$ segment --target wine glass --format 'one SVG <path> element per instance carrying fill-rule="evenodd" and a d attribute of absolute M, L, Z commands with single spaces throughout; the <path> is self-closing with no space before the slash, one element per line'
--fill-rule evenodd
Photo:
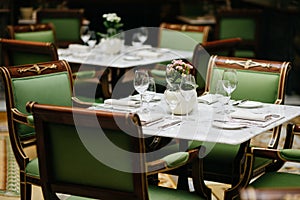
<path fill-rule="evenodd" d="M 168 84 L 164 93 L 164 97 L 166 102 L 171 110 L 172 115 L 172 119 L 174 119 L 174 112 L 177 106 L 180 102 L 180 94 L 179 85 L 177 84 Z"/>
<path fill-rule="evenodd" d="M 91 36 L 91 33 L 88 26 L 81 26 L 80 31 L 81 40 L 82 40 L 84 44 L 88 44 L 87 43 Z"/>
<path fill-rule="evenodd" d="M 138 32 L 138 37 L 140 41 L 142 44 L 143 45 L 146 41 L 148 38 L 148 29 L 145 27 L 141 27 L 139 28 L 137 34 Z"/>
<path fill-rule="evenodd" d="M 137 31 L 132 35 L 132 46 L 140 47 L 141 46 L 144 44 L 148 37 L 148 29 L 145 27 L 141 27 L 135 30 Z"/>
<path fill-rule="evenodd" d="M 94 48 L 97 42 L 97 39 L 95 31 L 90 31 L 90 37 L 87 42 L 88 45 L 91 49 Z"/>
<path fill-rule="evenodd" d="M 190 74 L 186 75 L 183 75 L 181 79 L 180 88 L 180 92 L 181 94 L 184 98 L 186 102 L 186 117 L 188 120 L 188 113 L 189 113 L 188 109 L 190 105 L 190 100 L 194 97 L 195 93 L 196 84 L 194 76 L 193 76 Z"/>
<path fill-rule="evenodd" d="M 237 73 L 235 69 L 225 69 L 222 76 L 222 83 L 225 91 L 226 91 L 229 101 L 228 100 L 229 107 L 229 111 L 230 113 L 231 105 L 230 101 L 232 92 L 236 89 L 238 82 L 237 77 Z"/>
<path fill-rule="evenodd" d="M 140 94 L 140 107 L 142 108 L 143 99 L 143 95 L 149 86 L 149 76 L 147 71 L 145 70 L 137 70 L 135 71 L 134 82 L 134 87 L 136 91 Z"/>
<path fill-rule="evenodd" d="M 146 111 L 150 111 L 150 109 L 149 105 L 151 100 L 155 97 L 156 93 L 156 86 L 155 81 L 153 77 L 149 77 L 149 85 L 145 92 L 143 96 L 143 99 L 147 102 L 147 106 Z"/>

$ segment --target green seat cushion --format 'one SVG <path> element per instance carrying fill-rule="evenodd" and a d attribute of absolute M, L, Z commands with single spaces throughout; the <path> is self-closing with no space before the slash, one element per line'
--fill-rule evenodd
<path fill-rule="evenodd" d="M 176 189 L 166 188 L 167 187 L 162 187 L 150 185 L 148 187 L 149 199 L 152 200 L 194 200 L 205 199 L 203 198 L 202 198 L 194 192 L 184 191 Z"/>
<path fill-rule="evenodd" d="M 166 77 L 166 71 L 165 70 L 153 69 L 152 68 L 151 73 L 153 76 L 156 76 L 164 78 Z"/>
<path fill-rule="evenodd" d="M 251 58 L 255 57 L 255 55 L 254 51 L 248 50 L 249 51 L 243 50 L 236 50 L 235 53 L 235 57 L 247 58 Z"/>
<path fill-rule="evenodd" d="M 91 78 L 95 77 L 96 72 L 93 70 L 90 70 L 86 71 L 82 71 L 76 72 L 73 74 L 77 77 L 76 78 L 82 79 L 80 78 Z"/>
<path fill-rule="evenodd" d="M 300 162 L 300 150 L 298 149 L 284 149 L 280 151 L 280 155 L 285 159 L 289 161 Z"/>
<path fill-rule="evenodd" d="M 260 177 L 252 183 L 250 185 L 255 188 L 277 188 L 294 187 L 292 188 L 300 187 L 300 176 L 299 174 L 295 174 L 280 172 L 269 172 Z"/>
<path fill-rule="evenodd" d="M 43 42 L 50 42 L 54 43 L 55 41 L 54 34 L 52 30 L 46 30 L 48 31 L 43 31 L 29 32 L 15 33 L 15 39 L 20 40 L 32 41 Z"/>
<path fill-rule="evenodd" d="M 39 158 L 34 158 L 36 159 L 31 160 L 27 165 L 25 169 L 26 174 L 36 177 L 39 177 L 40 176 L 39 172 L 38 159 Z"/>
<path fill-rule="evenodd" d="M 168 167 L 174 167 L 179 166 L 184 164 L 188 161 L 189 157 L 189 153 L 187 152 L 178 152 L 171 154 L 164 157 L 161 159 L 164 160 L 166 162 Z"/>

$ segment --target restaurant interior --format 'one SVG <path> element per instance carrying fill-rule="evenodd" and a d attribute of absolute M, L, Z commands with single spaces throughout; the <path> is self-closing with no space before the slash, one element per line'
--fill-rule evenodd
<path fill-rule="evenodd" d="M 109 1 L 93 0 L 0 0 L 0 78 L 0 200 L 76 199 L 193 199 L 300 199 L 300 7 L 300 0 L 113 0 Z M 146 33 L 145 40 L 134 37 Z M 145 70 L 147 79 L 146 89 L 144 75 Z M 87 32 L 89 38 L 83 40 Z"/>

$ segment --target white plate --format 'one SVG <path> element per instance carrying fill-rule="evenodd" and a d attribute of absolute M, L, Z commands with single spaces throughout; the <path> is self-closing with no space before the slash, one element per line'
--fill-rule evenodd
<path fill-rule="evenodd" d="M 238 129 L 247 127 L 247 125 L 245 124 L 240 123 L 222 122 L 214 121 L 212 124 L 213 126 L 224 129 Z"/>
<path fill-rule="evenodd" d="M 245 102 L 238 104 L 237 107 L 244 108 L 255 108 L 263 106 L 264 105 L 260 102 L 254 101 L 245 101 Z"/>
<path fill-rule="evenodd" d="M 135 61 L 142 60 L 142 57 L 136 56 L 126 56 L 122 59 L 129 61 Z"/>

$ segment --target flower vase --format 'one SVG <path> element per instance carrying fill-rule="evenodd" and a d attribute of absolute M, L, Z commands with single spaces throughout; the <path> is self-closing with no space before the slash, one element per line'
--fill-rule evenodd
<path fill-rule="evenodd" d="M 125 41 L 120 38 L 113 37 L 111 38 L 102 38 L 99 46 L 101 50 L 101 51 L 107 54 L 118 54 L 121 50 L 123 46 L 124 42 Z"/>
<path fill-rule="evenodd" d="M 173 93 L 175 92 L 179 94 L 177 94 L 175 95 L 179 98 L 179 102 L 174 111 L 174 114 L 177 115 L 183 115 L 192 112 L 192 111 L 197 103 L 197 94 L 196 89 L 191 91 L 191 99 L 188 101 L 186 101 L 184 97 L 180 94 L 180 91 L 167 91 L 163 94 L 166 95 L 167 95 L 172 92 Z M 171 112 L 170 109 L 169 111 Z M 165 98 L 167 98 L 166 96 Z"/>

